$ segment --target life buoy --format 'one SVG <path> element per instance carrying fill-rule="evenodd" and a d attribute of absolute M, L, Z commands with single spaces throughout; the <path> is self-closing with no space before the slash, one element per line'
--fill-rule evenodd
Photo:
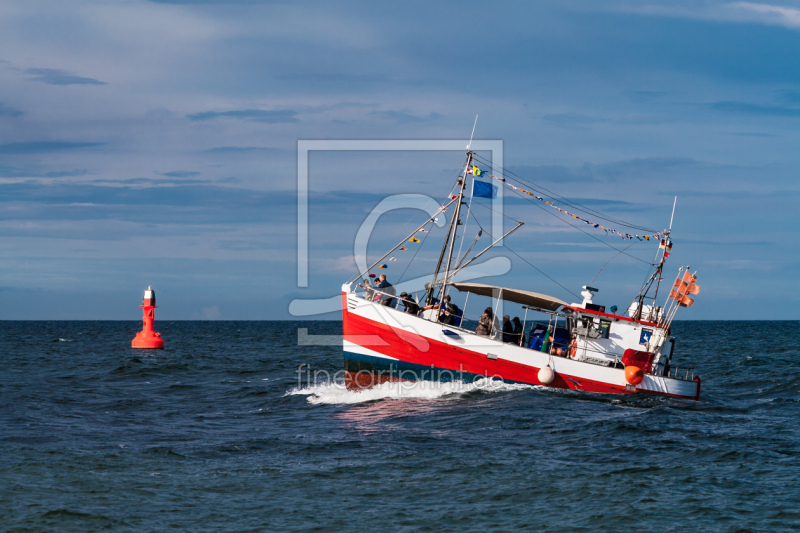
<path fill-rule="evenodd" d="M 577 339 L 573 339 L 570 344 L 569 352 L 569 356 L 573 358 L 574 358 L 577 352 Z"/>

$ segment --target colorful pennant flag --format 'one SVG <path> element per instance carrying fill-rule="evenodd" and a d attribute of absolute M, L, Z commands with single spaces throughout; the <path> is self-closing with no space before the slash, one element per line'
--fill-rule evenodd
<path fill-rule="evenodd" d="M 404 246 L 403 246 L 398 250 L 403 251 L 407 251 L 407 248 Z"/>
<path fill-rule="evenodd" d="M 421 241 L 417 238 L 415 237 L 411 237 L 413 238 L 409 239 L 410 242 L 418 243 Z"/>
<path fill-rule="evenodd" d="M 482 171 L 482 174 L 502 183 L 514 190 L 528 195 L 542 202 L 575 219 L 580 220 L 591 226 L 604 230 L 607 234 L 610 232 L 618 235 L 624 240 L 629 239 L 631 240 L 635 238 L 639 240 L 643 238 L 648 241 L 652 238 L 662 240 L 665 236 L 660 233 L 656 233 L 652 235 L 640 235 L 623 233 L 612 228 L 608 228 L 596 223 L 584 219 L 559 207 L 552 202 L 534 194 L 533 192 L 513 185 L 509 183 L 504 178 L 500 178 Z M 475 189 L 475 184 L 480 183 L 484 183 L 473 180 L 473 197 L 489 197 L 476 194 Z M 671 240 L 669 243 L 670 247 L 667 251 L 671 250 Z"/>
<path fill-rule="evenodd" d="M 381 269 L 385 269 L 388 268 L 388 265 L 384 264 L 383 264 L 377 268 Z"/>

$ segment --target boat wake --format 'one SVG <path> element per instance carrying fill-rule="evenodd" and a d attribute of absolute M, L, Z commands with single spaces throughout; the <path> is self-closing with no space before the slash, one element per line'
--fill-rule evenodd
<path fill-rule="evenodd" d="M 453 398 L 472 393 L 489 393 L 536 389 L 541 387 L 524 384 L 511 384 L 496 380 L 482 378 L 473 382 L 453 381 L 449 382 L 427 381 L 399 382 L 388 382 L 368 388 L 357 390 L 348 390 L 344 383 L 330 382 L 294 388 L 287 392 L 285 396 L 300 395 L 307 395 L 307 401 L 312 404 L 354 404 L 384 400 L 421 399 L 436 400 L 446 398 Z"/>

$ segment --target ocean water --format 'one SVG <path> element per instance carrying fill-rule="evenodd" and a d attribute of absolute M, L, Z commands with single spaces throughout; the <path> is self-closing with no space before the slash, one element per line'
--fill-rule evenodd
<path fill-rule="evenodd" d="M 382 387 L 362 392 L 348 392 L 340 385 L 341 349 L 336 346 L 298 346 L 298 327 L 315 336 L 340 333 L 337 322 L 155 322 L 168 348 L 162 351 L 135 351 L 129 345 L 141 322 L 0 322 L 0 530 L 5 531 L 472 531 L 524 529 L 543 531 L 800 531 L 800 322 L 677 322 L 672 330 L 678 338 L 675 360 L 679 366 L 693 366 L 703 379 L 701 402 L 639 396 L 610 396 L 492 383 Z"/>

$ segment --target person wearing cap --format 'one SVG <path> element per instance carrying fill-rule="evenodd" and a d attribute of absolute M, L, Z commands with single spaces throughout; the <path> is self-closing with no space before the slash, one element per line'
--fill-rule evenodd
<path fill-rule="evenodd" d="M 404 312 L 414 315 L 417 315 L 419 311 L 419 305 L 414 301 L 413 297 L 406 292 L 401 292 L 400 296 L 401 302 L 405 307 Z"/>

